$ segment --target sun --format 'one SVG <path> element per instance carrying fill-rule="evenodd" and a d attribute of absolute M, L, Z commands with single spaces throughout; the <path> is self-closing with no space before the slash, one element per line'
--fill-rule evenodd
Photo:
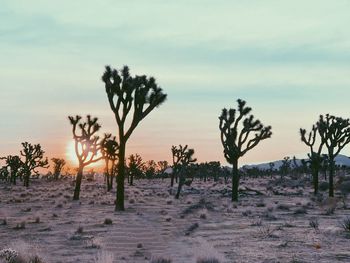
<path fill-rule="evenodd" d="M 75 152 L 75 142 L 74 140 L 70 140 L 67 144 L 66 149 L 66 156 L 67 160 L 72 164 L 70 165 L 77 167 L 79 164 L 78 159 Z M 98 162 L 93 163 L 86 167 L 95 168 L 93 167 L 97 168 L 101 167 L 103 163 L 102 161 L 98 161 Z M 98 154 L 97 157 L 99 156 Z"/>
<path fill-rule="evenodd" d="M 66 156 L 70 163 L 75 166 L 78 166 L 79 162 L 75 152 L 75 142 L 74 140 L 70 140 L 67 145 L 66 148 Z"/>

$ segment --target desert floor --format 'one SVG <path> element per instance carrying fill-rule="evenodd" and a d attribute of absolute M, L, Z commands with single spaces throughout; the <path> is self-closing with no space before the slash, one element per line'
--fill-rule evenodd
<path fill-rule="evenodd" d="M 169 188 L 169 179 L 161 180 L 135 180 L 135 186 L 126 186 L 126 212 L 114 212 L 114 191 L 107 193 L 102 179 L 93 182 L 83 181 L 80 201 L 72 201 L 73 183 L 70 179 L 57 181 L 34 180 L 28 190 L 22 186 L 0 185 L 0 246 L 0 250 L 9 247 L 41 255 L 48 262 L 105 262 L 149 262 L 153 258 L 159 257 L 170 258 L 174 262 L 194 262 L 201 257 L 214 257 L 224 262 L 350 262 L 350 238 L 340 226 L 340 222 L 350 214 L 350 209 L 346 209 L 343 202 L 338 202 L 334 214 L 327 214 L 332 206 L 313 199 L 310 186 L 299 185 L 283 188 L 283 184 L 273 184 L 269 178 L 241 180 L 241 189 L 247 187 L 261 191 L 264 195 L 256 195 L 252 192 L 242 195 L 239 203 L 233 204 L 230 200 L 229 194 L 230 187 L 222 182 L 201 182 L 196 179 L 190 187 L 185 186 L 179 201 L 173 198 L 176 188 Z M 315 217 L 319 224 L 318 230 L 310 226 L 310 220 L 315 222 Z M 110 219 L 113 224 L 105 224 L 105 219 Z M 272 193 L 272 188 L 282 194 Z M 1 224 L 5 218 L 8 224 Z"/>

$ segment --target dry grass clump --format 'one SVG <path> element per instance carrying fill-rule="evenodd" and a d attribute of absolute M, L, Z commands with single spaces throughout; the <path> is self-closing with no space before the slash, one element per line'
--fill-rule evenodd
<path fill-rule="evenodd" d="M 26 222 L 25 221 L 21 221 L 21 222 L 17 224 L 14 228 L 16 230 L 21 230 L 26 228 Z"/>
<path fill-rule="evenodd" d="M 38 254 L 35 248 L 22 241 L 17 241 L 11 245 L 11 248 L 7 248 L 2 250 L 0 250 L 0 258 L 1 262 L 8 263 L 44 263 L 44 261 Z"/>
<path fill-rule="evenodd" d="M 319 228 L 319 223 L 317 218 L 310 218 L 309 221 L 309 226 L 315 229 L 316 230 L 320 229 Z"/>
<path fill-rule="evenodd" d="M 350 217 L 347 217 L 340 222 L 340 226 L 343 228 L 346 233 L 350 234 Z"/>
<path fill-rule="evenodd" d="M 97 255 L 94 261 L 96 263 L 113 263 L 114 261 L 114 256 L 113 254 L 106 251 L 100 251 Z"/>
<path fill-rule="evenodd" d="M 172 263 L 172 260 L 170 258 L 162 257 L 155 257 L 151 259 L 150 263 Z"/>
<path fill-rule="evenodd" d="M 199 257 L 201 258 L 197 258 L 196 263 L 220 263 L 220 262 L 217 258 L 213 257 Z"/>

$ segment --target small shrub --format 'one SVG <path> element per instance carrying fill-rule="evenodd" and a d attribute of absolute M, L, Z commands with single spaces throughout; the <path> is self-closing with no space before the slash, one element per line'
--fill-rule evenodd
<path fill-rule="evenodd" d="M 160 257 L 154 257 L 156 258 L 152 258 L 150 262 L 151 263 L 172 263 L 172 260 L 170 258 Z"/>
<path fill-rule="evenodd" d="M 340 224 L 343 229 L 348 233 L 350 233 L 350 217 L 346 217 L 348 218 L 343 219 L 341 223 Z"/>
<path fill-rule="evenodd" d="M 79 226 L 76 232 L 78 234 L 82 234 L 84 231 L 83 227 L 81 226 Z"/>
<path fill-rule="evenodd" d="M 301 208 L 297 208 L 294 212 L 295 216 L 296 215 L 306 214 L 307 212 L 307 210 L 303 207 L 299 207 Z"/>
<path fill-rule="evenodd" d="M 258 231 L 260 236 L 264 238 L 268 237 L 272 237 L 273 236 L 273 232 L 276 231 L 269 225 L 264 226 L 260 227 Z"/>
<path fill-rule="evenodd" d="M 281 210 L 288 211 L 290 210 L 290 206 L 285 204 L 279 204 L 277 207 L 277 209 Z"/>
<path fill-rule="evenodd" d="M 40 223 L 40 217 L 36 217 L 34 223 Z"/>
<path fill-rule="evenodd" d="M 113 223 L 112 220 L 113 219 L 107 218 L 104 220 L 104 224 L 107 225 L 111 225 Z"/>
<path fill-rule="evenodd" d="M 319 226 L 319 223 L 317 218 L 312 218 L 310 219 L 309 220 L 309 226 L 315 229 L 316 230 L 318 230 Z"/>
<path fill-rule="evenodd" d="M 325 214 L 326 215 L 333 215 L 335 211 L 335 207 L 330 207 L 326 209 Z"/>
<path fill-rule="evenodd" d="M 7 219 L 5 218 L 4 217 L 1 221 L 0 225 L 7 225 Z"/>
<path fill-rule="evenodd" d="M 197 223 L 192 224 L 190 227 L 189 227 L 185 233 L 185 235 L 190 235 L 193 231 L 199 227 L 199 224 Z"/>
<path fill-rule="evenodd" d="M 97 256 L 94 261 L 96 263 L 113 263 L 114 259 L 114 258 L 113 254 L 110 253 L 106 251 L 102 251 L 98 253 Z"/>
<path fill-rule="evenodd" d="M 197 258 L 196 263 L 220 263 L 220 262 L 217 258 L 213 257 L 199 257 L 201 258 Z"/>
<path fill-rule="evenodd" d="M 16 230 L 21 230 L 26 228 L 26 224 L 25 221 L 23 221 L 19 223 L 13 228 Z"/>

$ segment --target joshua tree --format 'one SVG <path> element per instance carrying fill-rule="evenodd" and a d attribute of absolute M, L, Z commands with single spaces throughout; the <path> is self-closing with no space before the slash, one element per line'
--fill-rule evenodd
<path fill-rule="evenodd" d="M 134 154 L 130 155 L 128 159 L 129 161 L 127 169 L 129 174 L 129 184 L 133 186 L 133 182 L 134 176 L 139 177 L 142 175 L 144 168 L 145 165 L 143 161 L 141 156 L 137 154 L 133 155 Z"/>
<path fill-rule="evenodd" d="M 75 141 L 75 152 L 78 159 L 79 165 L 77 173 L 76 182 L 74 193 L 73 200 L 79 200 L 80 191 L 81 183 L 83 175 L 83 171 L 85 167 L 102 159 L 104 156 L 96 157 L 101 148 L 101 144 L 99 142 L 99 137 L 94 134 L 102 127 L 98 124 L 98 118 L 93 118 L 88 114 L 86 122 L 80 123 L 82 117 L 77 115 L 76 117 L 70 116 L 68 117 L 72 126 L 72 130 L 73 138 Z M 76 131 L 79 129 L 81 131 Z"/>
<path fill-rule="evenodd" d="M 54 164 L 53 169 L 53 175 L 55 180 L 58 180 L 60 175 L 63 168 L 66 163 L 64 159 L 60 158 L 52 158 L 51 160 L 53 163 Z"/>
<path fill-rule="evenodd" d="M 321 137 L 328 151 L 329 165 L 329 196 L 332 197 L 334 196 L 334 185 L 333 181 L 335 166 L 335 158 L 340 152 L 350 141 L 350 120 L 341 118 L 342 117 L 337 117 L 327 114 L 325 117 L 321 114 L 317 124 L 318 130 Z"/>
<path fill-rule="evenodd" d="M 279 169 L 281 178 L 283 178 L 283 177 L 288 175 L 290 173 L 291 169 L 291 165 L 292 161 L 290 160 L 290 156 L 289 158 L 288 156 L 283 158 L 282 163 Z"/>
<path fill-rule="evenodd" d="M 41 145 L 39 144 L 35 144 L 33 145 L 27 142 L 23 142 L 25 143 L 22 143 L 23 149 L 20 153 L 24 158 L 24 161 L 20 161 L 22 162 L 22 166 L 21 166 L 24 178 L 24 186 L 28 187 L 31 174 L 33 173 L 38 174 L 37 168 L 41 167 L 42 168 L 48 168 L 48 160 L 46 157 L 44 160 L 44 154 L 45 152 L 41 149 Z"/>
<path fill-rule="evenodd" d="M 129 73 L 129 69 L 126 65 L 119 73 L 116 69 L 112 69 L 108 66 L 106 66 L 106 70 L 101 78 L 105 84 L 105 88 L 110 106 L 114 114 L 118 126 L 119 146 L 117 188 L 115 207 L 116 210 L 124 210 L 124 189 L 126 144 L 132 133 L 140 122 L 155 108 L 162 104 L 166 99 L 167 95 L 163 93 L 161 88 L 157 84 L 153 77 L 147 78 L 145 75 L 132 77 Z M 125 127 L 127 117 L 132 112 L 129 128 Z"/>
<path fill-rule="evenodd" d="M 271 130 L 271 126 L 264 127 L 262 123 L 258 120 L 254 120 L 254 116 L 250 115 L 251 108 L 246 106 L 246 102 L 238 98 L 238 116 L 236 116 L 237 111 L 234 109 L 223 109 L 220 118 L 219 126 L 221 133 L 221 141 L 224 148 L 224 156 L 229 163 L 233 165 L 232 174 L 232 201 L 238 201 L 238 189 L 239 183 L 238 162 L 239 158 L 245 155 L 250 150 L 257 146 L 259 142 L 265 139 L 270 138 L 272 134 Z M 255 136 L 249 136 L 252 132 Z M 241 128 L 238 127 L 241 122 Z"/>
<path fill-rule="evenodd" d="M 186 183 L 186 176 L 188 172 L 188 168 L 190 164 L 196 162 L 197 159 L 192 157 L 194 153 L 194 149 L 188 149 L 188 145 L 183 146 L 179 144 L 179 147 L 176 146 L 172 146 L 171 151 L 172 151 L 173 159 L 173 163 L 172 182 L 173 184 L 173 181 L 174 175 L 179 176 L 179 179 L 177 192 L 175 198 L 178 199 L 183 185 Z"/>
<path fill-rule="evenodd" d="M 151 160 L 147 161 L 144 167 L 144 173 L 146 177 L 146 178 L 150 179 L 154 177 L 156 175 L 157 169 L 157 164 L 154 160 Z"/>
<path fill-rule="evenodd" d="M 19 156 L 15 155 L 16 156 L 9 155 L 9 156 L 1 158 L 0 159 L 4 159 L 6 164 L 6 170 L 10 170 L 9 174 L 10 176 L 10 181 L 14 184 L 16 185 L 16 180 L 20 173 L 19 173 L 22 166 L 22 162 Z"/>
<path fill-rule="evenodd" d="M 317 125 L 313 125 L 311 131 L 306 136 L 306 130 L 301 128 L 300 131 L 301 139 L 310 149 L 310 153 L 308 153 L 308 157 L 309 157 L 312 176 L 313 180 L 314 192 L 315 196 L 318 192 L 319 176 L 319 171 L 322 160 L 322 156 L 321 154 L 324 143 L 325 142 L 321 139 L 317 147 L 315 144 L 317 139 L 318 128 Z"/>
<path fill-rule="evenodd" d="M 157 164 L 157 170 L 163 181 L 164 178 L 164 176 L 165 170 L 169 167 L 169 163 L 166 161 L 158 161 Z"/>
<path fill-rule="evenodd" d="M 116 163 L 118 159 L 118 156 L 119 146 L 116 140 L 116 137 L 111 135 L 112 134 L 105 134 L 104 137 L 101 142 L 101 153 L 105 162 L 105 172 L 107 184 L 107 191 L 110 191 L 113 187 L 113 182 L 114 176 L 116 169 Z"/>
<path fill-rule="evenodd" d="M 271 178 L 272 178 L 274 170 L 275 165 L 274 162 L 270 162 L 269 165 L 269 170 Z"/>

